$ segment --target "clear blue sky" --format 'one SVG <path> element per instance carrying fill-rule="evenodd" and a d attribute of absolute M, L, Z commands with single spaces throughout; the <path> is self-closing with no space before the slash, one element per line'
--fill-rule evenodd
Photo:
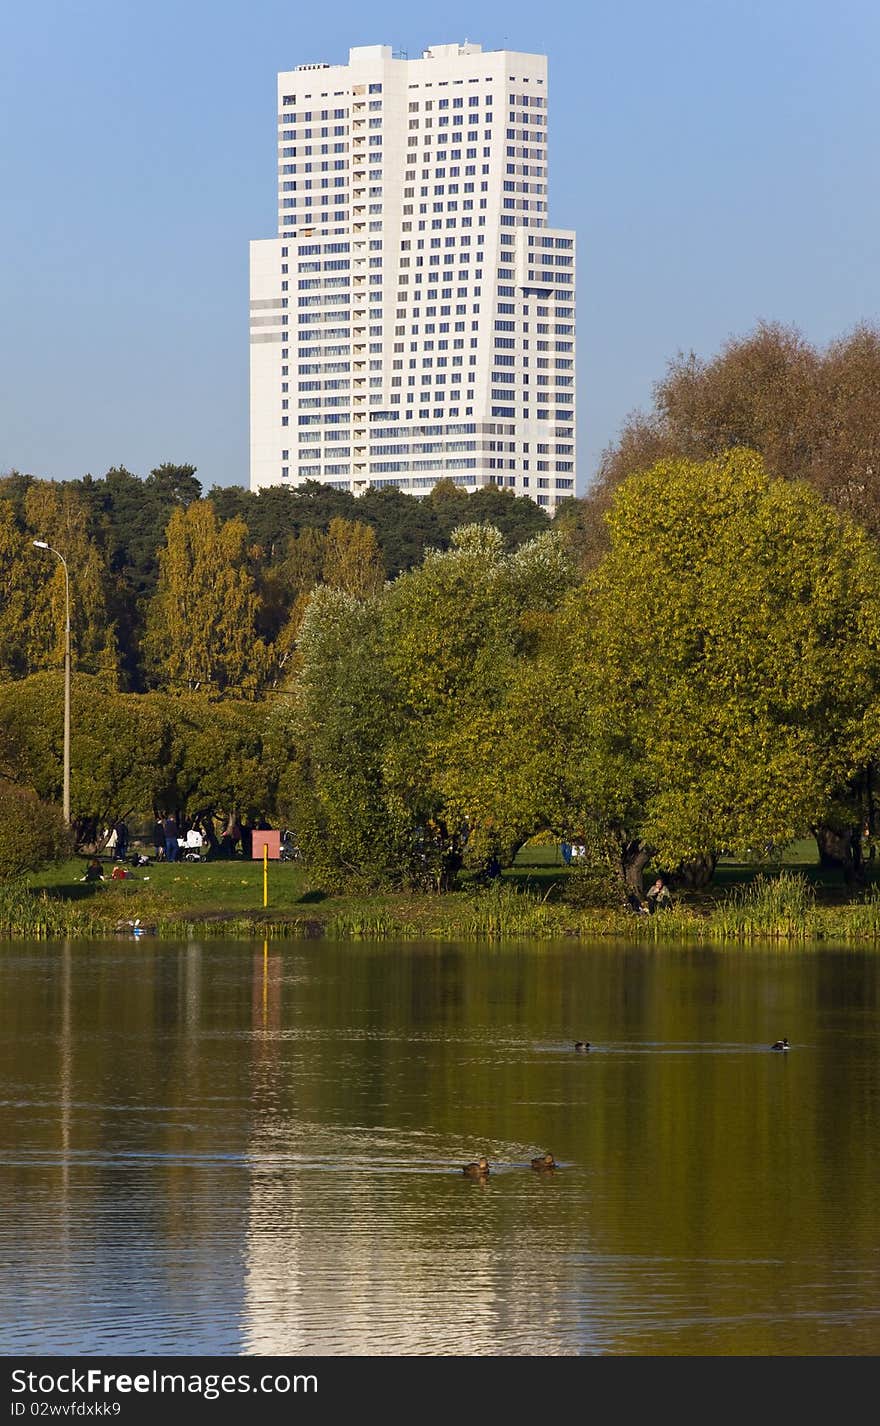
<path fill-rule="evenodd" d="M 399 0 L 315 5 L 249 0 L 46 0 L 6 7 L 0 48 L 0 467 L 61 479 L 122 464 L 142 475 L 162 461 L 193 462 L 204 485 L 248 482 L 248 240 L 275 233 L 275 74 L 309 61 L 345 62 L 351 44 L 388 43 L 416 57 L 430 43 L 461 41 L 547 53 L 550 58 L 550 222 L 578 229 L 580 490 L 627 412 L 650 401 L 652 384 L 678 349 L 707 355 L 763 318 L 794 324 L 818 344 L 880 314 L 878 123 L 880 8 L 875 0 L 647 0 L 555 5 L 447 0 L 435 22 Z"/>

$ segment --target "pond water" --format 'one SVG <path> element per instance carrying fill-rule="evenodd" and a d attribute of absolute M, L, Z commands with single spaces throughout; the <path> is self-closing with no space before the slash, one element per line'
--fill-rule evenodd
<path fill-rule="evenodd" d="M 575 944 L 496 946 L 216 942 L 180 944 L 147 941 L 0 945 L 1 1350 L 6 1354 L 553 1355 L 872 1355 L 880 1352 L 880 957 L 854 950 L 718 951 Z M 460 1166 L 484 1152 L 492 1164 L 488 1180 L 468 1181 Z M 550 1149 L 557 1172 L 536 1174 L 529 1159 Z M 793 1042 L 787 1055 L 767 1048 L 780 1035 Z M 575 1040 L 590 1039 L 593 1050 L 576 1055 Z"/>

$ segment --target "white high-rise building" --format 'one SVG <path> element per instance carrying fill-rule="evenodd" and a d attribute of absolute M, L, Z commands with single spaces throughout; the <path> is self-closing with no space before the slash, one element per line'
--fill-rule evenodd
<path fill-rule="evenodd" d="M 446 477 L 471 491 L 491 483 L 530 497 L 549 512 L 575 492 L 575 233 L 548 226 L 547 57 L 504 50 L 484 53 L 478 44 L 432 46 L 417 60 L 395 56 L 387 45 L 350 49 L 348 65 L 306 64 L 278 76 L 278 237 L 251 243 L 251 488 L 315 480 L 356 493 L 387 485 L 418 496 Z"/>

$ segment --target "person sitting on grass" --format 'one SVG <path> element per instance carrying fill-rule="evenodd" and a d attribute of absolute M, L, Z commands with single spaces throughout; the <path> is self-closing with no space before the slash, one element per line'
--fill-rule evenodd
<path fill-rule="evenodd" d="M 651 913 L 662 908 L 670 909 L 672 905 L 671 893 L 662 876 L 658 876 L 655 882 L 649 889 L 646 897 L 649 909 Z"/>
<path fill-rule="evenodd" d="M 103 872 L 101 864 L 97 857 L 93 857 L 87 864 L 84 877 L 81 879 L 86 882 L 103 880 Z"/>

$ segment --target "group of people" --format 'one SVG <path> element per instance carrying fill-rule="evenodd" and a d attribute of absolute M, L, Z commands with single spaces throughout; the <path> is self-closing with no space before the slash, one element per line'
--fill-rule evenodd
<path fill-rule="evenodd" d="M 155 860 L 174 862 L 184 859 L 202 859 L 209 841 L 201 827 L 194 823 L 185 822 L 181 824 L 172 812 L 158 817 L 154 823 L 153 841 Z M 269 823 L 260 817 L 251 828 L 234 817 L 213 849 L 222 857 L 233 857 L 239 845 L 245 859 L 250 859 L 252 847 L 252 831 L 269 829 Z M 104 830 L 103 851 L 118 863 L 130 860 L 130 835 L 128 825 L 121 818 L 110 828 Z M 144 864 L 149 858 L 138 857 L 139 864 Z"/>
<path fill-rule="evenodd" d="M 127 857 L 129 848 L 129 829 L 124 819 L 119 819 L 110 829 L 106 835 L 105 850 L 117 861 L 125 861 Z"/>
<path fill-rule="evenodd" d="M 206 839 L 201 830 L 194 824 L 189 825 L 182 836 L 176 817 L 171 813 L 157 819 L 154 830 L 154 844 L 156 859 L 171 862 L 175 862 L 184 858 L 201 858 Z"/>

